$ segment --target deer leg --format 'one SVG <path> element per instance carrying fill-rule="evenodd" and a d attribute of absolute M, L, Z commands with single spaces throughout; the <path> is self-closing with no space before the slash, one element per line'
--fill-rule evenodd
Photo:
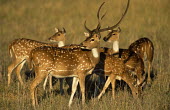
<path fill-rule="evenodd" d="M 139 69 L 138 67 L 137 69 L 137 73 L 136 71 L 137 77 L 137 85 L 140 85 L 141 84 L 143 80 L 142 73 Z"/>
<path fill-rule="evenodd" d="M 52 76 L 50 75 L 48 75 L 45 79 L 43 86 L 44 91 L 45 90 L 48 78 L 49 76 L 49 80 L 50 90 L 50 93 L 53 88 L 52 85 Z"/>
<path fill-rule="evenodd" d="M 96 97 L 98 93 L 99 89 L 99 86 L 100 82 L 96 81 L 95 82 L 95 86 L 94 93 L 94 97 Z"/>
<path fill-rule="evenodd" d="M 14 71 L 15 66 L 15 65 L 16 64 L 12 63 L 8 66 L 8 87 L 10 84 L 11 80 L 11 76 L 13 69 Z"/>
<path fill-rule="evenodd" d="M 104 84 L 103 84 L 105 81 L 104 75 L 100 75 L 96 76 L 98 77 L 96 81 L 95 82 L 95 89 L 94 96 L 95 98 L 98 94 L 101 87 L 103 87 Z"/>
<path fill-rule="evenodd" d="M 112 76 L 111 78 L 112 90 L 112 96 L 114 100 L 115 98 L 115 85 L 116 81 L 115 76 Z"/>
<path fill-rule="evenodd" d="M 13 61 L 8 67 L 8 87 L 10 85 L 11 79 L 11 75 L 13 71 L 22 61 L 13 60 Z"/>
<path fill-rule="evenodd" d="M 79 82 L 82 96 L 82 103 L 84 106 L 85 100 L 85 75 L 81 75 L 79 78 Z"/>
<path fill-rule="evenodd" d="M 148 61 L 148 75 L 147 82 L 150 86 L 151 82 L 150 72 L 151 70 L 151 63 L 152 62 Z"/>
<path fill-rule="evenodd" d="M 44 91 L 45 90 L 47 82 L 49 75 L 45 78 L 45 80 L 43 86 Z"/>
<path fill-rule="evenodd" d="M 124 75 L 122 78 L 129 86 L 132 92 L 133 97 L 136 98 L 137 98 L 138 93 L 138 89 L 137 86 L 136 88 L 134 84 L 135 80 L 136 79 L 134 79 L 127 73 L 123 73 Z"/>
<path fill-rule="evenodd" d="M 72 84 L 73 78 L 71 77 L 67 77 L 69 78 L 65 78 L 66 82 L 68 85 L 69 86 L 67 90 L 68 94 L 70 94 L 72 90 Z"/>
<path fill-rule="evenodd" d="M 77 88 L 78 82 L 79 81 L 78 77 L 74 77 L 73 79 L 72 88 L 71 96 L 69 102 L 69 109 L 72 103 L 73 98 Z"/>
<path fill-rule="evenodd" d="M 98 97 L 98 101 L 100 99 L 103 94 L 104 94 L 110 83 L 111 81 L 109 76 L 101 92 Z"/>
<path fill-rule="evenodd" d="M 37 95 L 38 91 L 37 93 L 38 90 L 36 86 L 34 94 L 35 96 L 35 104 L 38 104 L 38 100 Z"/>
<path fill-rule="evenodd" d="M 53 76 L 49 75 L 48 74 L 49 80 L 50 91 L 50 93 L 53 88 L 52 85 L 52 77 Z"/>
<path fill-rule="evenodd" d="M 21 77 L 20 73 L 22 68 L 23 68 L 23 64 L 24 65 L 26 61 L 25 60 L 21 62 L 20 65 L 18 65 L 16 69 L 16 73 L 20 83 L 21 83 L 22 87 L 24 84 Z"/>
<path fill-rule="evenodd" d="M 31 82 L 30 89 L 31 97 L 32 101 L 32 105 L 35 107 L 36 104 L 39 104 L 35 102 L 37 102 L 37 97 L 34 97 L 38 94 L 36 94 L 36 90 L 35 90 L 38 84 L 46 77 L 45 73 L 40 72 L 42 73 L 41 74 L 36 76 L 32 83 Z"/>
<path fill-rule="evenodd" d="M 63 95 L 64 93 L 63 84 L 63 80 L 65 79 L 61 78 L 59 79 L 60 83 L 60 94 Z"/>

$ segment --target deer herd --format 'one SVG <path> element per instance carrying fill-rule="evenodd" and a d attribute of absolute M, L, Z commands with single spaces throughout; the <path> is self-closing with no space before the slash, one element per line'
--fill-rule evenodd
<path fill-rule="evenodd" d="M 14 40 L 9 46 L 9 52 L 12 62 L 8 67 L 8 86 L 10 86 L 11 80 L 11 75 L 15 69 L 18 78 L 21 85 L 24 86 L 20 73 L 25 63 L 27 63 L 30 69 L 35 71 L 35 77 L 30 86 L 30 91 L 32 102 L 32 104 L 34 107 L 38 104 L 36 88 L 43 80 L 44 82 L 43 88 L 45 89 L 48 78 L 49 80 L 49 85 L 52 90 L 52 77 L 60 78 L 60 92 L 63 93 L 63 78 L 68 78 L 68 80 L 72 80 L 70 85 L 71 87 L 71 96 L 69 102 L 69 108 L 71 105 L 76 91 L 79 83 L 81 94 L 82 104 L 86 103 L 85 102 L 85 86 L 88 80 L 86 82 L 86 76 L 95 76 L 100 83 L 97 83 L 96 86 L 100 86 L 101 82 L 104 82 L 102 89 L 99 94 L 95 95 L 99 100 L 111 83 L 112 89 L 112 96 L 115 100 L 115 94 L 116 80 L 122 80 L 127 83 L 131 90 L 134 98 L 138 97 L 142 91 L 143 86 L 147 83 L 147 84 L 151 84 L 151 80 L 150 75 L 154 51 L 154 47 L 152 42 L 147 38 L 141 38 L 131 44 L 127 49 L 123 49 L 119 48 L 119 38 L 121 31 L 119 26 L 121 22 L 125 16 L 128 10 L 130 0 L 128 2 L 125 11 L 119 21 L 115 25 L 104 28 L 101 28 L 101 21 L 105 14 L 100 18 L 100 11 L 105 2 L 99 7 L 97 14 L 98 23 L 95 29 L 89 29 L 86 25 L 86 20 L 84 26 L 88 33 L 85 33 L 86 39 L 78 45 L 78 44 L 65 45 L 66 34 L 66 30 L 64 28 L 61 30 L 55 28 L 56 32 L 51 38 L 50 36 L 49 41 L 54 42 L 58 42 L 58 44 L 52 43 L 44 43 L 42 42 L 24 38 Z M 106 42 L 112 43 L 112 48 L 100 47 L 101 33 L 106 31 L 110 32 L 102 39 Z M 146 64 L 148 70 L 146 73 L 146 68 Z M 147 61 L 147 63 L 144 62 Z"/>

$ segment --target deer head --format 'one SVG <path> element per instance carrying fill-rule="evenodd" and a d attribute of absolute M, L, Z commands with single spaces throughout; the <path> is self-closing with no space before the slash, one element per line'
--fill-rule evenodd
<path fill-rule="evenodd" d="M 99 47 L 100 37 L 101 39 L 100 34 L 96 33 L 93 33 L 91 36 L 87 37 L 85 41 L 83 42 L 82 43 L 83 46 L 87 49 L 98 48 Z"/>
<path fill-rule="evenodd" d="M 88 49 L 91 49 L 91 47 L 95 47 L 96 45 L 96 49 L 99 45 L 98 44 L 100 40 L 101 36 L 100 33 L 99 29 L 100 31 L 101 26 L 100 21 L 102 20 L 106 13 L 100 18 L 99 14 L 102 7 L 105 3 L 104 1 L 100 6 L 98 10 L 97 15 L 98 23 L 95 29 L 91 30 L 86 26 L 86 22 L 85 20 L 84 25 L 85 29 L 89 32 L 88 33 L 84 32 L 84 33 L 87 38 L 86 39 L 82 44 L 83 45 Z"/>
<path fill-rule="evenodd" d="M 105 42 L 109 42 L 118 41 L 119 39 L 119 37 L 121 30 L 119 26 L 117 30 L 107 30 L 109 31 L 108 35 L 103 38 L 103 39 Z"/>
<path fill-rule="evenodd" d="M 48 40 L 52 42 L 56 42 L 61 41 L 59 43 L 59 47 L 60 47 L 64 46 L 65 40 L 66 31 L 64 27 L 63 30 L 59 30 L 58 28 L 55 28 L 56 33 L 48 39 Z M 60 46 L 60 44 L 61 44 L 61 45 Z"/>

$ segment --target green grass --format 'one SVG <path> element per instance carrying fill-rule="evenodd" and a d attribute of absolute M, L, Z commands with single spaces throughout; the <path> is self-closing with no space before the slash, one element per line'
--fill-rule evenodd
<path fill-rule="evenodd" d="M 15 38 L 27 38 L 47 42 L 47 38 L 54 34 L 54 28 L 56 27 L 60 28 L 65 27 L 67 34 L 67 39 L 66 44 L 74 43 L 78 44 L 85 39 L 83 33 L 85 30 L 83 26 L 84 21 L 87 20 L 87 25 L 92 29 L 96 27 L 97 21 L 96 13 L 99 6 L 103 1 L 101 0 L 79 0 L 75 1 L 71 0 L 63 1 L 65 0 L 47 0 L 49 1 L 41 0 L 0 0 L 0 64 L 3 68 L 2 72 L 3 78 L 0 84 L 0 109 L 13 110 L 24 109 L 28 110 L 32 109 L 30 97 L 29 86 L 30 82 L 34 79 L 24 80 L 26 87 L 24 88 L 20 87 L 15 73 L 12 75 L 13 81 L 9 89 L 7 86 L 7 67 L 11 61 L 8 52 L 8 46 Z M 170 36 L 170 19 L 169 0 L 131 0 L 130 6 L 127 15 L 120 25 L 122 31 L 120 37 L 120 47 L 126 48 L 134 41 L 142 37 L 148 37 L 154 43 L 155 51 L 153 65 L 153 73 L 157 75 L 154 77 L 152 87 L 144 89 L 141 99 L 134 100 L 128 90 L 118 90 L 116 95 L 117 99 L 113 101 L 110 91 L 105 94 L 100 101 L 94 99 L 90 100 L 86 100 L 86 105 L 82 107 L 80 99 L 75 97 L 71 110 L 78 109 L 88 110 L 89 109 L 96 110 L 100 109 L 105 110 L 143 110 L 166 110 L 170 109 L 170 71 Z M 67 85 L 65 85 L 65 95 L 63 96 L 52 94 L 47 95 L 40 84 L 39 89 L 39 95 L 40 103 L 37 110 L 48 109 L 69 109 L 67 107 L 70 96 L 66 94 Z M 102 11 L 103 14 L 107 9 L 107 14 L 102 21 L 102 27 L 110 26 L 117 22 L 126 7 L 127 0 L 107 0 Z M 107 44 L 102 41 L 100 46 L 110 46 Z M 23 68 L 22 74 L 23 80 L 25 77 L 24 73 L 26 69 Z M 54 89 L 58 90 L 59 88 L 58 84 L 56 84 Z M 107 34 L 103 32 L 103 36 Z"/>

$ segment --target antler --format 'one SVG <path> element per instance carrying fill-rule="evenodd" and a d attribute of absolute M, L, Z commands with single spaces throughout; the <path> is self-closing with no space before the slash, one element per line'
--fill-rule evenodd
<path fill-rule="evenodd" d="M 129 7 L 130 0 L 128 0 L 128 1 L 126 9 L 121 18 L 117 23 L 117 24 L 114 25 L 110 27 L 101 29 L 99 31 L 101 32 L 114 29 L 115 28 L 120 24 L 127 12 Z"/>
<path fill-rule="evenodd" d="M 100 20 L 100 11 L 102 7 L 105 3 L 104 1 L 99 8 L 97 14 L 98 21 L 98 25 L 97 25 L 96 29 L 99 29 L 101 27 L 101 23 L 100 22 L 104 17 L 106 15 L 106 11 L 104 15 L 103 14 Z"/>
<path fill-rule="evenodd" d="M 85 19 L 84 25 L 85 29 L 90 33 L 92 32 L 89 28 L 88 29 L 86 25 L 86 21 Z"/>
<path fill-rule="evenodd" d="M 101 26 L 100 22 L 104 17 L 106 15 L 106 11 L 104 15 L 103 14 L 100 20 L 100 11 L 102 7 L 105 3 L 104 1 L 100 6 L 97 13 L 98 23 L 97 27 L 96 28 L 96 29 L 93 29 L 96 30 L 97 29 L 98 30 L 99 30 Z M 88 28 L 87 29 L 86 22 L 85 20 L 84 25 L 85 28 L 90 34 L 93 30 L 91 30 Z"/>

